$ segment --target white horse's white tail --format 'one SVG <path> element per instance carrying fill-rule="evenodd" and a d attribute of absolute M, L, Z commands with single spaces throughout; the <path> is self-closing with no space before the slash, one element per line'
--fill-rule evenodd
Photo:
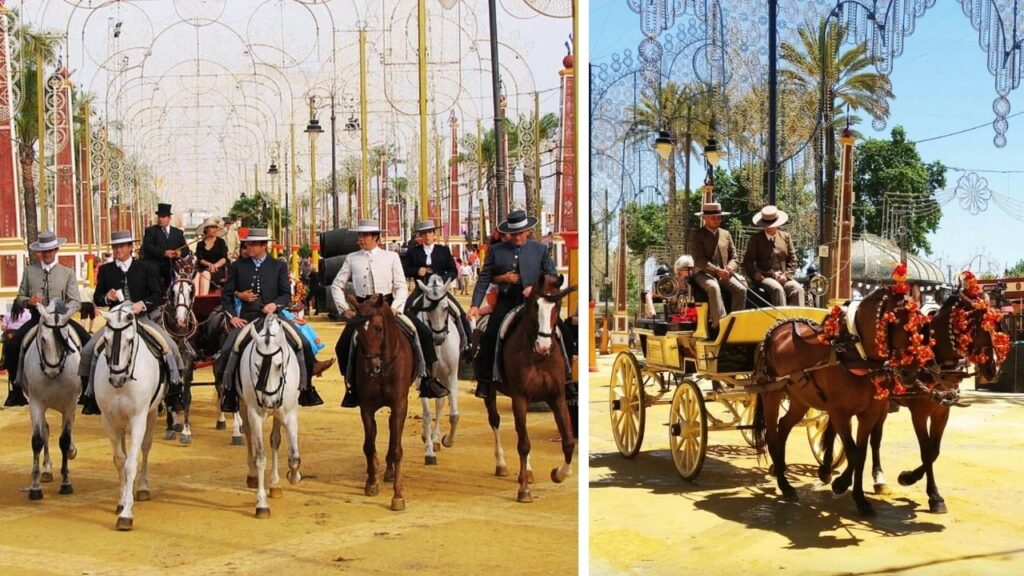
<path fill-rule="evenodd" d="M 121 493 L 117 510 L 118 518 L 116 526 L 118 530 L 131 530 L 133 526 L 133 505 L 135 500 L 146 501 L 150 499 L 148 480 L 148 457 L 157 423 L 157 408 L 164 396 L 165 388 L 160 382 L 160 361 L 141 340 L 139 325 L 131 311 L 131 302 L 125 302 L 107 313 L 101 311 L 107 322 L 101 343 L 104 347 L 103 353 L 95 355 L 94 382 L 96 400 L 102 412 L 102 423 L 110 439 L 116 468 L 119 476 Z M 137 461 L 141 450 L 141 464 Z"/>
<path fill-rule="evenodd" d="M 441 446 L 449 447 L 453 446 L 459 420 L 458 401 L 458 372 L 460 356 L 463 345 L 460 334 L 458 312 L 447 297 L 452 281 L 445 282 L 438 274 L 430 275 L 427 285 L 417 279 L 417 285 L 423 295 L 422 308 L 418 315 L 431 329 L 438 360 L 434 367 L 433 376 L 448 388 L 449 393 L 446 397 L 434 399 L 435 409 L 432 413 L 430 399 L 421 397 L 423 429 L 421 438 L 425 446 L 425 463 L 429 465 L 437 464 L 436 451 L 440 450 Z M 450 405 L 449 421 L 450 425 L 449 433 L 442 436 L 442 429 L 440 417 L 447 398 Z"/>
<path fill-rule="evenodd" d="M 282 496 L 278 471 L 278 452 L 280 445 L 282 424 L 287 432 L 289 441 L 288 480 L 294 485 L 302 479 L 299 469 L 301 463 L 298 444 L 298 403 L 300 372 L 298 362 L 302 361 L 288 343 L 281 322 L 276 315 L 270 314 L 265 319 L 263 329 L 252 334 L 252 339 L 241 352 L 237 371 L 242 403 L 240 412 L 248 446 L 248 464 L 247 487 L 257 489 L 256 518 L 270 518 L 270 510 L 267 500 L 267 482 L 265 478 L 266 458 L 264 447 L 263 426 L 266 419 L 272 417 L 273 423 L 270 438 L 272 461 L 269 482 L 269 497 Z"/>
<path fill-rule="evenodd" d="M 49 428 L 45 412 L 50 408 L 58 411 L 63 415 L 59 443 L 62 455 L 60 494 L 72 494 L 73 490 L 69 475 L 68 461 L 74 459 L 77 454 L 72 438 L 77 399 L 81 391 L 81 380 L 78 376 L 81 343 L 77 344 L 72 340 L 72 331 L 69 325 L 71 314 L 67 313 L 63 303 L 58 300 L 44 308 L 41 304 L 37 305 L 40 319 L 33 344 L 25 351 L 21 366 L 21 381 L 29 403 L 32 431 L 33 466 L 29 499 L 39 500 L 44 496 L 39 482 L 51 482 L 53 478 L 52 464 L 49 452 Z M 40 469 L 40 451 L 45 455 Z"/>

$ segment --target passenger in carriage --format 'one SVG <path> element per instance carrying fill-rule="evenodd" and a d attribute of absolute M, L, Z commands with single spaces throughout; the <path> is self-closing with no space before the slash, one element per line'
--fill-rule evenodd
<path fill-rule="evenodd" d="M 195 276 L 196 294 L 200 296 L 208 295 L 212 288 L 219 289 L 225 279 L 228 262 L 228 247 L 226 241 L 217 235 L 222 228 L 222 223 L 218 217 L 209 217 L 196 229 L 202 236 L 195 249 L 198 272 Z"/>
<path fill-rule="evenodd" d="M 437 274 L 446 282 L 457 279 L 459 270 L 448 246 L 436 243 L 436 227 L 432 219 L 416 222 L 415 229 L 419 242 L 408 250 L 403 265 L 405 276 L 426 284 L 432 274 Z M 469 337 L 472 332 L 464 310 L 453 294 L 449 293 L 448 298 L 458 311 L 464 334 L 463 349 L 467 348 Z M 404 307 L 406 315 L 415 315 L 414 309 L 422 305 L 423 296 L 417 285 Z"/>
<path fill-rule="evenodd" d="M 65 302 L 70 316 L 79 309 L 81 304 L 75 271 L 58 263 L 57 254 L 59 247 L 65 243 L 67 239 L 58 237 L 52 232 L 41 233 L 37 240 L 29 245 L 29 250 L 36 255 L 37 260 L 25 269 L 17 296 L 14 301 L 15 307 L 23 309 L 30 315 L 30 319 L 20 326 L 10 339 L 4 341 L 4 357 L 10 384 L 9 394 L 4 403 L 4 407 L 23 406 L 29 404 L 23 393 L 19 378 L 22 344 L 28 331 L 39 323 L 39 314 L 35 306 L 40 303 L 46 305 L 58 298 Z M 89 333 L 73 319 L 70 323 L 83 343 L 89 339 Z"/>
<path fill-rule="evenodd" d="M 708 293 L 710 317 L 712 328 L 717 328 L 720 320 L 726 313 L 722 290 L 727 290 L 731 296 L 731 312 L 743 310 L 745 306 L 746 285 L 736 273 L 739 268 L 734 244 L 729 232 L 721 228 L 722 217 L 732 213 L 723 212 L 719 203 L 704 203 L 701 211 L 695 215 L 703 217 L 704 225 L 693 232 L 690 236 L 688 245 L 695 263 L 695 282 Z"/>
<path fill-rule="evenodd" d="M 803 306 L 805 301 L 803 286 L 794 279 L 797 266 L 796 251 L 791 236 L 779 228 L 788 222 L 788 214 L 772 205 L 767 205 L 753 217 L 753 224 L 763 229 L 749 238 L 743 261 L 743 267 L 750 279 L 767 289 L 772 306 L 782 306 L 788 304 L 792 306 Z"/>
<path fill-rule="evenodd" d="M 95 306 L 114 307 L 125 301 L 132 301 L 132 310 L 139 322 L 159 334 L 170 351 L 162 357 L 169 370 L 169 388 L 164 400 L 171 412 L 179 412 L 184 409 L 182 399 L 182 383 L 180 373 L 182 362 L 178 346 L 169 334 L 148 316 L 156 311 L 164 299 L 164 290 L 161 286 L 161 277 L 157 267 L 150 262 L 133 258 L 132 251 L 135 241 L 129 229 L 111 233 L 111 244 L 114 260 L 100 267 L 93 299 Z M 83 392 L 79 402 L 83 407 L 83 414 L 90 415 L 101 414 L 94 396 L 92 377 L 93 360 L 96 348 L 103 335 L 103 329 L 95 332 L 82 350 L 82 358 L 79 365 L 79 374 L 83 379 Z"/>

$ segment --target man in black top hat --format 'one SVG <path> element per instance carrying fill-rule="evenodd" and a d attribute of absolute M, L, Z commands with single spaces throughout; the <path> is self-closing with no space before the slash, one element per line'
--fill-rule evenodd
<path fill-rule="evenodd" d="M 405 276 L 426 284 L 432 274 L 437 274 L 446 282 L 458 279 L 458 269 L 448 246 L 436 243 L 436 226 L 433 221 L 428 219 L 416 223 L 414 229 L 419 241 L 408 249 L 403 262 Z M 448 298 L 455 306 L 458 311 L 462 328 L 462 339 L 463 349 L 468 349 L 472 331 L 465 313 L 461 306 L 452 294 L 448 292 Z M 412 294 L 406 302 L 404 309 L 405 314 L 411 317 L 416 315 L 417 309 L 423 305 L 423 295 L 417 284 Z"/>
<path fill-rule="evenodd" d="M 187 256 L 191 252 L 187 244 L 182 230 L 170 225 L 172 204 L 159 203 L 157 213 L 157 224 L 146 228 L 142 243 L 142 259 L 149 261 L 156 265 L 160 272 L 162 289 L 169 287 L 172 279 L 174 261 L 183 256 Z"/>

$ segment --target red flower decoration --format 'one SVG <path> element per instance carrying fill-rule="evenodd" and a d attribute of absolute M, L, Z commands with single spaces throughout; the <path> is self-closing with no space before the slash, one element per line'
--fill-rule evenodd
<path fill-rule="evenodd" d="M 892 286 L 892 291 L 897 294 L 906 294 L 909 290 L 909 286 L 906 282 L 907 276 L 907 263 L 903 261 L 894 268 L 891 276 L 894 281 L 894 286 Z"/>
<path fill-rule="evenodd" d="M 967 270 L 962 273 L 963 286 L 961 290 L 963 295 L 971 299 L 977 299 L 981 297 L 983 293 L 983 290 L 972 272 Z"/>
<path fill-rule="evenodd" d="M 842 309 L 838 306 L 834 306 L 825 320 L 823 324 L 823 332 L 818 335 L 818 339 L 821 344 L 831 344 L 838 336 L 840 328 L 839 320 L 842 314 Z"/>

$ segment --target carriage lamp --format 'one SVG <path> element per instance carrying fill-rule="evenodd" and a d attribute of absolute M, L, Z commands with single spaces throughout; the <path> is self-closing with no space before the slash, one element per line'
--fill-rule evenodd
<path fill-rule="evenodd" d="M 277 163 L 272 162 L 267 172 L 268 175 L 272 176 L 276 176 L 281 172 L 276 164 Z"/>
<path fill-rule="evenodd" d="M 708 163 L 714 169 L 725 155 L 723 151 L 718 148 L 717 141 L 714 137 L 710 137 L 707 144 L 704 149 L 704 155 Z"/>
<path fill-rule="evenodd" d="M 668 160 L 672 152 L 675 145 L 675 139 L 668 131 L 660 130 L 654 142 L 653 146 L 660 157 L 664 160 Z"/>

